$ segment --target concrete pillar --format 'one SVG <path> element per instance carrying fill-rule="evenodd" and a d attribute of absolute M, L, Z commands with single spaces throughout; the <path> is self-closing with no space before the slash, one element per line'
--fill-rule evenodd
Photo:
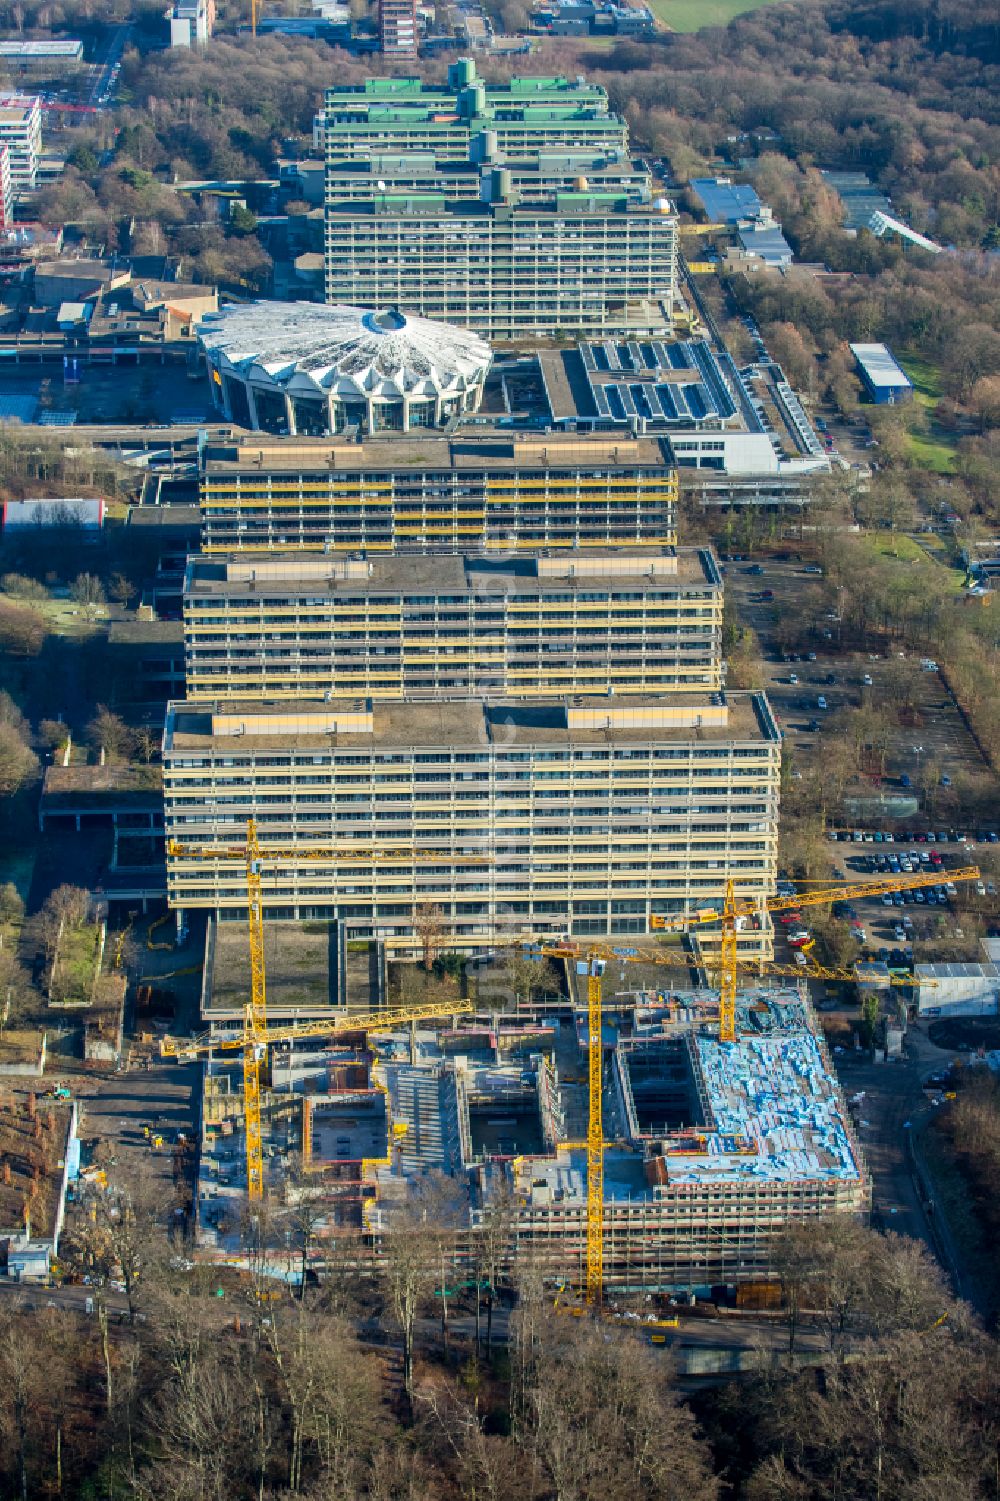
<path fill-rule="evenodd" d="M 291 397 L 286 393 L 284 397 L 286 413 L 286 421 L 289 436 L 296 434 L 296 429 L 293 404 Z"/>
<path fill-rule="evenodd" d="M 228 385 L 227 381 L 221 377 L 220 371 L 220 384 L 216 389 L 220 392 L 222 408 L 227 421 L 232 422 L 233 418 Z"/>

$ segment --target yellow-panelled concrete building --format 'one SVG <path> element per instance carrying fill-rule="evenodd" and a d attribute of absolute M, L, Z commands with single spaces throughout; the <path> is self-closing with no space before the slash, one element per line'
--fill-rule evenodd
<path fill-rule="evenodd" d="M 186 681 L 188 699 L 243 698 L 294 699 L 358 693 L 376 698 L 453 696 L 494 697 L 587 693 L 716 692 L 723 687 L 722 634 L 723 586 L 717 563 L 709 550 L 584 552 L 502 559 L 473 555 L 378 557 L 372 560 L 289 555 L 271 559 L 195 557 L 188 564 L 184 593 Z"/>
<path fill-rule="evenodd" d="M 207 446 L 203 459 L 200 494 L 203 552 L 239 551 L 512 552 L 560 548 L 675 547 L 678 474 L 667 438 L 595 435 L 514 435 L 489 430 L 481 434 L 374 437 L 360 443 L 323 439 L 247 439 Z"/>
<path fill-rule="evenodd" d="M 168 707 L 163 750 L 169 898 L 174 909 L 204 908 L 238 920 L 245 914 L 245 875 L 239 854 L 249 817 L 256 820 L 262 848 L 265 916 L 343 920 L 349 937 L 381 936 L 396 953 L 416 950 L 415 909 L 429 903 L 439 908 L 449 947 L 468 952 L 508 940 L 513 933 L 645 934 L 653 912 L 674 913 L 719 900 L 729 877 L 742 898 L 764 897 L 775 889 L 781 736 L 763 694 L 555 697 L 486 703 L 463 699 L 385 701 L 173 703 Z M 743 953 L 768 953 L 770 927 L 740 934 Z"/>

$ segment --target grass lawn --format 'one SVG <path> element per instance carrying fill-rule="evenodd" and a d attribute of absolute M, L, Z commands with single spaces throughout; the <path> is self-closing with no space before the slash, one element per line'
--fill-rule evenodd
<path fill-rule="evenodd" d="M 952 472 L 955 445 L 938 427 L 934 419 L 934 409 L 944 393 L 939 369 L 934 363 L 916 355 L 906 354 L 899 357 L 899 362 L 914 386 L 914 405 L 919 408 L 920 430 L 910 435 L 908 442 L 909 456 L 914 464 L 943 475 Z"/>
<path fill-rule="evenodd" d="M 96 925 L 87 923 L 80 926 L 65 929 L 60 940 L 52 996 L 65 1003 L 90 1003 L 95 978 L 100 932 Z"/>
<path fill-rule="evenodd" d="M 911 433 L 908 437 L 908 450 L 912 461 L 919 466 L 940 474 L 952 473 L 955 448 L 953 444 L 934 435 L 933 433 Z"/>
<path fill-rule="evenodd" d="M 931 362 L 918 356 L 908 354 L 900 357 L 899 363 L 915 387 L 915 399 L 922 405 L 934 405 L 943 395 L 940 372 L 937 366 Z"/>
<path fill-rule="evenodd" d="M 919 542 L 907 533 L 881 531 L 868 534 L 860 539 L 880 561 L 886 560 L 910 567 L 922 565 L 936 570 L 935 587 L 957 593 L 961 591 L 963 576 L 961 572 L 931 553 Z"/>
<path fill-rule="evenodd" d="M 758 8 L 771 0 L 650 0 L 650 7 L 656 19 L 677 32 L 693 32 L 708 26 L 724 26 L 735 17 Z"/>

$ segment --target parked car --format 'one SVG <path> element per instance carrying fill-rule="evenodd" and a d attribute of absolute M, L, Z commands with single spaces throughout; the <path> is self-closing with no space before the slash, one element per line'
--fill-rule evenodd
<path fill-rule="evenodd" d="M 824 695 L 819 695 L 817 699 L 817 708 L 823 711 L 827 710 L 828 706 L 827 700 Z M 856 840 L 859 835 L 855 835 Z"/>

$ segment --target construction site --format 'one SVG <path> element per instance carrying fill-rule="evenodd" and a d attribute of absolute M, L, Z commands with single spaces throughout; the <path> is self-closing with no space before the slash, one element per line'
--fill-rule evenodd
<path fill-rule="evenodd" d="M 501 1012 L 465 1001 L 423 1003 L 434 1019 L 354 1031 L 342 1010 L 339 1035 L 277 1041 L 260 1095 L 261 1151 L 266 1189 L 288 1204 L 307 1198 L 311 1207 L 309 1260 L 319 1271 L 332 1256 L 337 1238 L 348 1233 L 377 1262 L 381 1239 L 417 1181 L 433 1173 L 454 1180 L 469 1249 L 484 1215 L 502 1205 L 507 1263 L 531 1261 L 550 1281 L 586 1285 L 588 1258 L 588 1007 L 577 964 L 562 962 L 561 994 Z M 737 994 L 735 1041 L 720 1040 L 718 992 L 704 985 L 672 990 L 669 969 L 627 971 L 605 975 L 600 1050 L 603 1139 L 603 1283 L 609 1294 L 690 1291 L 771 1277 L 773 1238 L 786 1222 L 838 1212 L 863 1215 L 869 1203 L 868 1177 L 814 1017 L 799 988 L 746 988 Z M 242 1070 L 237 1052 L 210 1052 L 206 1066 L 197 1219 L 199 1246 L 217 1255 L 239 1251 L 248 1174 Z"/>

